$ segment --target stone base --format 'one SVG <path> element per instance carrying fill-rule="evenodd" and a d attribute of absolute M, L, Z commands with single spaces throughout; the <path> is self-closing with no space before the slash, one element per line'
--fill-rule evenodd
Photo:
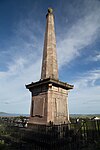
<path fill-rule="evenodd" d="M 68 90 L 73 88 L 74 87 L 70 85 L 65 83 L 58 80 L 54 80 L 54 79 L 49 78 L 47 79 L 41 80 L 39 81 L 26 86 L 30 91 L 32 95 L 31 110 L 31 112 L 29 122 L 31 124 L 40 124 L 47 125 L 51 123 L 57 125 L 62 124 L 66 123 L 65 124 L 69 122 L 68 104 Z"/>

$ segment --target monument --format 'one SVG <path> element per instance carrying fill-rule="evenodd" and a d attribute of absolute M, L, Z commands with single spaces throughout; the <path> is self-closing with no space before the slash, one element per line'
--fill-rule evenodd
<path fill-rule="evenodd" d="M 46 125 L 50 123 L 57 124 L 69 123 L 68 102 L 68 91 L 71 89 L 73 89 L 73 85 L 71 85 L 67 83 L 59 81 L 58 76 L 58 66 L 57 62 L 56 45 L 56 41 L 54 25 L 54 18 L 53 11 L 50 7 L 46 16 L 46 27 L 44 43 L 43 58 L 42 63 L 41 78 L 39 81 L 26 85 L 26 88 L 31 92 L 32 98 L 31 103 L 30 116 L 29 123 L 30 125 L 37 124 L 44 124 Z"/>

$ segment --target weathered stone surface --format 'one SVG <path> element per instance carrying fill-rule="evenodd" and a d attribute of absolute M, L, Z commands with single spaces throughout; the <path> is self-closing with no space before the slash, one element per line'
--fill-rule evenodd
<path fill-rule="evenodd" d="M 67 123 L 69 122 L 68 106 L 67 101 L 68 103 L 68 90 L 73 88 L 73 86 L 62 82 L 61 81 L 48 78 L 48 79 L 41 80 L 37 82 L 33 83 L 30 84 L 26 86 L 30 91 L 32 94 L 31 112 L 29 123 L 38 124 L 48 124 L 49 122 L 53 122 L 54 124 Z"/>
<path fill-rule="evenodd" d="M 46 28 L 45 37 L 44 44 L 43 57 L 42 66 L 41 79 L 50 78 L 48 77 L 58 79 L 58 66 L 57 61 L 56 46 L 56 39 L 55 34 L 54 23 L 54 19 L 53 12 L 52 14 L 49 10 L 48 13 L 46 17 Z"/>
<path fill-rule="evenodd" d="M 58 80 L 58 68 L 56 52 L 56 42 L 54 26 L 54 18 L 52 9 L 49 9 L 46 18 L 46 28 L 44 45 L 43 56 L 42 66 L 41 77 L 40 81 L 26 85 L 26 88 L 29 89 L 32 95 L 31 109 L 30 114 L 30 118 L 29 123 L 30 125 L 35 124 L 47 124 L 51 122 L 52 122 L 55 124 L 67 123 L 69 122 L 68 103 L 68 90 L 73 89 L 73 86 L 68 84 L 69 83 L 65 83 Z"/>
<path fill-rule="evenodd" d="M 66 89 L 65 91 L 65 89 L 53 86 L 49 88 L 48 93 L 48 113 L 47 111 L 48 120 L 47 120 L 48 122 L 51 121 L 55 124 L 63 123 L 65 122 L 67 123 L 69 121 L 67 117 L 68 114 L 67 109 L 67 96 L 66 96 L 68 93 Z"/>

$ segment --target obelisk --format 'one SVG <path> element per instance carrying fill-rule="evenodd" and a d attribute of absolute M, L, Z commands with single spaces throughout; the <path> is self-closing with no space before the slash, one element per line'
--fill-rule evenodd
<path fill-rule="evenodd" d="M 44 43 L 43 55 L 42 66 L 41 74 L 41 78 L 39 81 L 26 85 L 26 88 L 30 91 L 32 96 L 30 114 L 29 125 L 40 124 L 48 124 L 52 122 L 54 124 L 60 124 L 67 123 L 69 122 L 68 103 L 68 91 L 71 89 L 73 89 L 73 85 L 71 85 L 67 83 L 59 81 L 58 76 L 58 66 L 57 62 L 56 45 L 56 41 L 54 25 L 54 18 L 53 11 L 50 7 L 46 16 L 46 27 Z"/>
<path fill-rule="evenodd" d="M 53 11 L 50 7 L 48 10 L 47 16 L 46 14 L 46 26 L 45 37 L 44 44 L 43 57 L 42 66 L 41 79 L 50 78 L 48 77 L 56 79 L 57 81 L 58 77 L 58 66 L 57 61 L 56 46 L 56 40 L 55 33 L 54 22 L 54 18 Z"/>

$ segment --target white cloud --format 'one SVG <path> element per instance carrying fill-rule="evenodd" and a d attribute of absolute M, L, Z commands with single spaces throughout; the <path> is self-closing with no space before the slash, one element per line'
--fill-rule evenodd
<path fill-rule="evenodd" d="M 99 53 L 94 56 L 90 56 L 88 59 L 88 61 L 94 61 L 95 62 L 100 61 L 100 53 Z"/>
<path fill-rule="evenodd" d="M 9 66 L 9 70 L 6 72 L 0 72 L 0 102 L 2 105 L 0 106 L 0 110 L 5 111 L 12 112 L 12 113 L 14 112 L 19 113 L 17 112 L 24 113 L 29 113 L 29 108 L 30 100 L 31 100 L 29 96 L 30 92 L 25 88 L 25 84 L 28 84 L 39 79 L 40 77 L 40 68 L 41 60 L 42 59 L 38 60 L 32 64 L 27 65 L 27 63 L 24 67 L 24 63 L 26 63 L 25 59 L 23 62 L 23 59 L 19 59 L 13 64 Z M 27 109 L 25 111 L 25 109 L 27 105 Z M 12 108 L 15 107 L 15 109 Z"/>
<path fill-rule="evenodd" d="M 95 61 L 100 61 L 100 54 L 99 54 L 95 56 L 96 57 L 92 59 Z"/>
<path fill-rule="evenodd" d="M 20 113 L 29 113 L 30 95 L 29 97 L 30 91 L 26 90 L 24 85 L 40 79 L 41 63 L 41 59 L 43 43 L 43 40 L 40 41 L 40 39 L 43 39 L 43 34 L 42 27 L 40 29 L 40 23 L 35 22 L 35 19 L 33 23 L 33 18 L 28 18 L 28 19 L 21 21 L 14 31 L 15 35 L 14 39 L 10 39 L 13 41 L 9 47 L 9 51 L 7 54 L 9 53 L 10 57 L 12 57 L 12 61 L 7 64 L 7 71 L 0 72 L 0 103 L 3 105 L 0 105 L 0 111 L 4 111 Z M 58 41 L 58 55 L 59 67 L 62 67 L 62 65 L 67 64 L 73 59 L 80 55 L 80 50 L 93 43 L 97 37 L 99 33 L 100 23 L 100 11 L 97 6 L 97 9 L 92 10 L 94 11 L 90 11 L 86 15 L 75 23 L 72 27 L 67 30 L 67 33 L 65 33 L 63 38 Z M 87 73 L 83 76 L 79 77 L 79 79 L 72 82 L 75 83 L 75 88 L 71 93 L 69 97 L 70 99 L 69 103 L 71 112 L 83 112 L 87 110 L 89 110 L 84 107 L 87 105 L 83 105 L 83 103 L 87 103 L 92 100 L 93 101 L 98 101 L 99 99 L 99 95 L 100 87 L 94 84 L 99 78 L 100 80 L 100 72 L 99 70 L 95 70 Z M 86 106 L 92 106 L 89 112 L 94 111 L 98 109 L 99 105 L 93 110 L 93 105 L 89 105 L 92 103 Z M 42 35 L 39 39 L 35 32 L 36 31 L 41 35 Z M 99 59 L 99 55 L 98 58 L 96 59 Z"/>
<path fill-rule="evenodd" d="M 12 38 L 12 42 L 10 46 L 9 47 L 9 51 L 5 52 L 4 54 L 9 56 L 12 58 L 11 61 L 7 62 L 7 66 L 6 64 L 7 70 L 5 71 L 1 71 L 0 74 L 0 103 L 3 105 L 0 105 L 0 111 L 2 111 L 14 113 L 29 113 L 30 97 L 30 92 L 25 88 L 25 84 L 28 84 L 35 81 L 40 79 L 41 63 L 41 58 L 42 46 L 41 41 L 39 41 L 36 35 L 35 36 L 30 28 L 30 27 L 32 24 L 30 19 L 30 26 L 27 26 L 24 21 L 24 25 L 23 27 L 23 22 L 20 23 L 20 28 L 19 25 L 17 26 L 15 32 L 15 36 L 13 40 Z M 25 37 L 24 35 L 26 35 L 26 39 Z M 22 23 L 22 27 L 21 25 Z"/>
<path fill-rule="evenodd" d="M 78 79 L 73 81 L 73 82 L 75 85 L 75 86 L 72 92 L 69 93 L 69 108 L 71 109 L 69 109 L 71 113 L 100 113 L 100 86 L 96 84 L 96 81 L 100 81 L 100 70 L 94 70 L 83 74 L 84 75 L 79 76 L 79 78 Z"/>
<path fill-rule="evenodd" d="M 91 86 L 89 87 L 82 88 L 78 89 L 75 89 L 71 92 L 69 94 L 69 109 L 70 113 L 90 113 L 88 114 L 94 113 L 98 113 L 99 115 L 100 111 L 100 86 L 96 86 L 92 87 Z"/>
<path fill-rule="evenodd" d="M 81 88 L 84 87 L 82 88 L 88 87 L 95 86 L 95 82 L 98 80 L 100 80 L 100 70 L 91 70 L 91 71 L 84 73 L 82 77 L 82 75 L 76 78 L 79 78 L 75 81 L 73 82 L 76 84 L 76 88 L 78 88 L 78 90 L 81 86 Z"/>
<path fill-rule="evenodd" d="M 72 27 L 68 29 L 66 34 L 65 35 L 63 39 L 60 39 L 60 42 L 58 44 L 58 54 L 59 66 L 61 66 L 65 64 L 68 64 L 71 60 L 75 58 L 79 55 L 80 55 L 80 50 L 81 50 L 87 46 L 91 44 L 95 41 L 99 34 L 100 28 L 100 10 L 98 6 L 93 12 L 91 9 L 91 12 L 87 13 L 86 14 L 84 17 L 79 20 L 74 24 L 73 25 Z"/>

